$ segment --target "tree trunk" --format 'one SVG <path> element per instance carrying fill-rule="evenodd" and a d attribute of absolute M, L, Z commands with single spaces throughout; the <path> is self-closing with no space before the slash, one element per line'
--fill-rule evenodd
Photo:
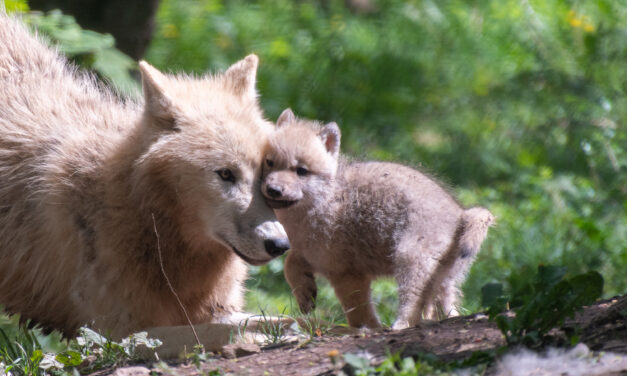
<path fill-rule="evenodd" d="M 74 16 L 78 23 L 84 28 L 103 33 L 109 33 L 113 35 L 116 41 L 116 47 L 136 60 L 142 59 L 153 34 L 155 16 L 160 0 L 29 0 L 29 6 L 33 9 L 47 11 L 54 9 L 61 9 L 64 13 Z"/>

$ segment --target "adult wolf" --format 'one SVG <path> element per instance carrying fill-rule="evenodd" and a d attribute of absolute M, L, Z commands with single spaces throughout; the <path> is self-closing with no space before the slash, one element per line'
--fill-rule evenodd
<path fill-rule="evenodd" d="M 48 329 L 57 329 L 70 336 L 84 323 L 117 337 L 150 327 L 186 324 L 185 315 L 164 278 L 165 273 L 193 322 L 224 322 L 243 308 L 242 285 L 246 276 L 246 263 L 261 264 L 286 251 L 289 246 L 285 232 L 261 197 L 259 186 L 262 148 L 273 125 L 264 120 L 256 99 L 255 80 L 258 58 L 253 54 L 231 66 L 225 73 L 197 78 L 165 75 L 145 62 L 140 63 L 145 101 L 121 100 L 86 74 L 78 71 L 16 21 L 0 13 L 0 304 L 10 313 L 17 313 Z"/>

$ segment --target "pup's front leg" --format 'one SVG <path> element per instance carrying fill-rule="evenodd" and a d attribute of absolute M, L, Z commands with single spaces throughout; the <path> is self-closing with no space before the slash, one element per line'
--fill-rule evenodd
<path fill-rule="evenodd" d="M 287 281 L 290 286 L 299 306 L 300 310 L 304 313 L 310 313 L 315 307 L 315 301 L 317 294 L 317 288 L 315 280 L 313 267 L 295 250 L 291 250 L 286 259 L 284 267 L 284 273 Z"/>

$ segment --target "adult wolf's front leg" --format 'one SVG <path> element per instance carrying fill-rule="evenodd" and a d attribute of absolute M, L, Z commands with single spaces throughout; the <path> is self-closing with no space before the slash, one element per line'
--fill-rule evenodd
<path fill-rule="evenodd" d="M 161 359 L 171 359 L 178 358 L 185 353 L 190 353 L 194 351 L 194 346 L 197 345 L 196 334 L 205 351 L 216 352 L 221 350 L 223 346 L 229 344 L 234 340 L 238 342 L 247 343 L 262 342 L 259 333 L 252 330 L 244 330 L 242 326 L 225 323 L 203 323 L 194 325 L 194 331 L 189 325 L 178 326 L 156 327 L 147 330 L 148 337 L 158 339 L 162 342 L 162 345 L 153 350 L 142 347 L 138 347 L 139 357 L 146 360 L 155 360 L 155 354 Z"/>
<path fill-rule="evenodd" d="M 299 253 L 292 250 L 288 255 L 285 262 L 284 269 L 285 276 L 299 305 L 300 310 L 304 313 L 310 313 L 315 307 L 315 302 L 317 294 L 317 288 L 314 275 L 313 268 Z"/>
<path fill-rule="evenodd" d="M 238 311 L 215 322 L 210 322 L 193 325 L 193 329 L 188 325 L 160 327 L 147 329 L 148 337 L 158 339 L 162 342 L 162 345 L 153 350 L 142 347 L 138 347 L 139 357 L 146 360 L 155 360 L 155 354 L 161 359 L 170 359 L 179 358 L 186 353 L 192 352 L 199 340 L 205 351 L 216 352 L 221 351 L 224 346 L 231 343 L 254 343 L 263 344 L 267 339 L 268 327 L 281 325 L 286 332 L 295 322 L 304 327 L 304 321 L 287 317 L 277 317 L 251 314 Z"/>

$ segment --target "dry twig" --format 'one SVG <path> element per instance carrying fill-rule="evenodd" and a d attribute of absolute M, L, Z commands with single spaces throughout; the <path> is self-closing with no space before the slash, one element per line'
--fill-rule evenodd
<path fill-rule="evenodd" d="M 198 346 L 202 348 L 202 345 L 200 341 L 196 331 L 182 302 L 173 287 L 165 271 L 162 258 L 162 254 L 160 246 L 160 238 L 156 227 L 156 223 L 155 219 L 154 214 L 151 214 L 153 223 L 154 230 L 157 240 L 157 247 L 159 259 L 160 268 L 170 290 L 175 297 L 183 312 L 193 333 L 196 340 Z"/>

